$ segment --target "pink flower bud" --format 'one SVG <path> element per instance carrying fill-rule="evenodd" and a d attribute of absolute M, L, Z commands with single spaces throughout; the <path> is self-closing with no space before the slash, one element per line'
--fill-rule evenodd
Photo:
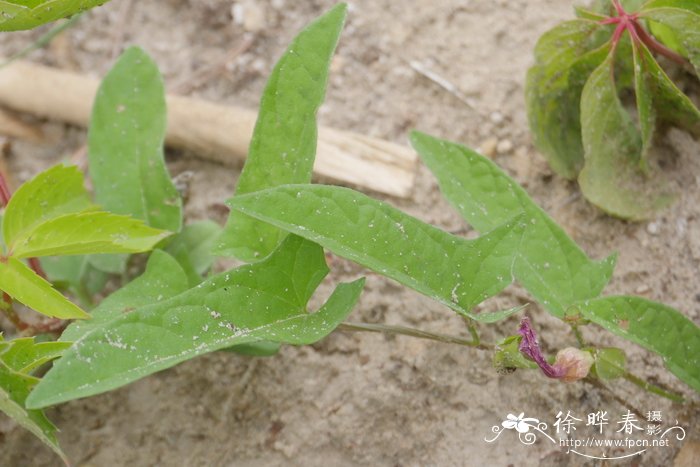
<path fill-rule="evenodd" d="M 594 359 L 590 352 L 585 351 L 572 347 L 562 349 L 558 352 L 553 366 L 559 369 L 561 373 L 560 379 L 565 382 L 571 382 L 579 380 L 587 376 L 594 361 Z"/>

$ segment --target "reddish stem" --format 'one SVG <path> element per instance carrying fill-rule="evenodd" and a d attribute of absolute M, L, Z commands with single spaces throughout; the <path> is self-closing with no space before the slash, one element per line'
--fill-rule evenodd
<path fill-rule="evenodd" d="M 47 280 L 47 276 L 41 265 L 40 261 L 36 258 L 28 258 L 28 263 L 29 265 L 36 273 L 38 275 L 44 279 Z"/>
<path fill-rule="evenodd" d="M 687 60 L 682 56 L 659 42 L 648 33 L 641 25 L 638 20 L 639 13 L 630 14 L 625 11 L 619 0 L 611 0 L 618 15 L 609 17 L 600 21 L 600 24 L 607 25 L 613 24 L 617 25 L 612 38 L 613 49 L 615 49 L 624 32 L 627 30 L 632 38 L 637 44 L 641 42 L 654 52 L 663 56 L 683 66 L 687 65 Z"/>
<path fill-rule="evenodd" d="M 5 178 L 2 172 L 0 170 L 0 203 L 2 207 L 6 207 L 9 202 L 11 195 L 10 191 Z"/>
<path fill-rule="evenodd" d="M 661 55 L 678 64 L 683 66 L 687 64 L 687 60 L 681 55 L 670 49 L 655 39 L 635 20 L 633 30 L 630 30 L 631 34 L 634 29 L 634 34 L 651 50 Z"/>

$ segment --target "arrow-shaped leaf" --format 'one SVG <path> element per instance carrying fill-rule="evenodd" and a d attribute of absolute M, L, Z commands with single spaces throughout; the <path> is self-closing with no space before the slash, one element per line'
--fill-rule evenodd
<path fill-rule="evenodd" d="M 339 4 L 307 27 L 294 40 L 275 67 L 269 79 L 261 100 L 259 115 L 251 142 L 247 160 L 236 187 L 237 195 L 285 184 L 310 182 L 315 158 L 317 139 L 316 113 L 324 98 L 330 62 L 344 24 L 346 5 Z M 230 215 L 216 250 L 218 254 L 233 256 L 246 261 L 255 261 L 265 257 L 278 245 L 287 233 L 235 211 Z"/>
<path fill-rule="evenodd" d="M 438 139 L 415 131 L 411 136 L 412 144 L 424 162 L 436 177 L 443 194 L 469 224 L 482 233 L 488 232 L 520 213 L 525 212 L 527 228 L 523 235 L 514 270 L 515 277 L 549 312 L 558 317 L 563 317 L 568 307 L 577 301 L 598 296 L 611 277 L 615 262 L 614 255 L 600 262 L 592 261 L 555 221 L 530 198 L 526 191 L 507 175 L 492 161 L 463 146 Z"/>
<path fill-rule="evenodd" d="M 474 306 L 499 292 L 512 282 L 512 267 L 522 232 L 522 227 L 516 218 L 476 240 L 468 240 L 450 234 L 418 220 L 389 205 L 349 189 L 319 185 L 289 185 L 235 197 L 227 203 L 231 208 L 313 241 L 336 253 L 412 288 L 446 305 L 461 314 L 480 321 L 490 322 L 502 319 L 518 309 L 495 313 L 476 314 L 471 311 Z"/>
<path fill-rule="evenodd" d="M 63 356 L 46 375 L 30 396 L 26 406 L 37 408 L 110 390 L 199 355 L 239 344 L 264 340 L 295 344 L 307 344 L 319 340 L 335 328 L 350 312 L 359 296 L 364 280 L 339 285 L 320 311 L 309 314 L 306 309 L 309 298 L 328 271 L 322 249 L 318 246 L 295 236 L 288 236 L 276 251 L 263 261 L 222 273 L 175 297 L 121 314 L 102 326 L 85 333 Z"/>

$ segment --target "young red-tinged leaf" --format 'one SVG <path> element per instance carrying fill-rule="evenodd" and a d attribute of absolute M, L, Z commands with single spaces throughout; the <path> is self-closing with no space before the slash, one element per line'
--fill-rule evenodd
<path fill-rule="evenodd" d="M 19 260 L 11 257 L 0 261 L 0 290 L 4 291 L 14 299 L 42 314 L 63 319 L 81 319 L 88 318 L 90 316 L 53 288 L 51 284 L 39 276 Z"/>
<path fill-rule="evenodd" d="M 581 302 L 577 307 L 585 318 L 605 328 L 611 332 L 634 342 L 660 355 L 668 369 L 684 382 L 696 390 L 700 392 L 700 328 L 678 311 L 665 305 L 637 297 L 627 296 L 613 296 Z"/>
<path fill-rule="evenodd" d="M 478 321 L 493 322 L 519 311 L 519 308 L 493 313 L 475 313 L 471 310 L 479 303 L 496 294 L 512 282 L 512 268 L 523 230 L 522 220 L 517 217 L 477 239 L 469 240 L 452 235 L 412 217 L 389 205 L 347 188 L 318 185 L 287 185 L 233 198 L 228 203 L 231 208 L 317 243 L 339 255 L 395 280 L 446 305 L 455 311 Z"/>
<path fill-rule="evenodd" d="M 558 317 L 563 317 L 569 305 L 577 301 L 598 296 L 611 278 L 615 262 L 614 255 L 600 262 L 589 259 L 585 253 L 547 213 L 534 203 L 526 191 L 489 159 L 461 145 L 429 136 L 418 132 L 412 132 L 411 143 L 422 159 L 437 179 L 442 193 L 468 223 L 481 233 L 487 232 L 522 212 L 529 220 L 518 251 L 514 269 L 515 277 L 549 312 Z"/>
<path fill-rule="evenodd" d="M 345 20 L 346 4 L 339 4 L 307 27 L 297 36 L 276 65 L 269 79 L 261 100 L 258 118 L 249 149 L 249 154 L 236 188 L 236 196 L 280 185 L 310 182 L 315 158 L 317 139 L 316 113 L 324 98 L 331 58 L 336 47 Z M 223 233 L 214 252 L 218 254 L 235 257 L 249 262 L 262 259 L 275 249 L 286 233 L 270 225 L 251 218 L 234 210 L 230 215 Z"/>
<path fill-rule="evenodd" d="M 610 214 L 626 219 L 641 220 L 653 216 L 656 211 L 668 205 L 674 197 L 665 180 L 662 172 L 650 167 L 653 177 L 645 177 L 639 169 L 642 142 L 639 131 L 630 115 L 620 102 L 614 80 L 612 69 L 615 54 L 613 50 L 606 59 L 590 76 L 583 90 L 581 108 L 582 139 L 584 147 L 585 163 L 578 179 L 582 192 L 588 200 Z"/>
<path fill-rule="evenodd" d="M 0 31 L 13 31 L 31 29 L 35 28 L 43 24 L 79 13 L 86 10 L 103 4 L 110 0 L 28 0 L 18 1 L 6 0 L 0 2 Z"/>
<path fill-rule="evenodd" d="M 124 313 L 82 335 L 45 376 L 29 397 L 26 405 L 31 408 L 42 407 L 110 390 L 199 355 L 239 344 L 267 341 L 295 344 L 310 344 L 324 337 L 346 318 L 356 303 L 364 283 L 363 279 L 347 284 L 340 284 L 319 311 L 309 314 L 306 308 L 311 296 L 328 271 L 323 251 L 319 246 L 295 236 L 288 236 L 275 252 L 263 261 L 219 274 L 170 299 L 137 308 Z"/>

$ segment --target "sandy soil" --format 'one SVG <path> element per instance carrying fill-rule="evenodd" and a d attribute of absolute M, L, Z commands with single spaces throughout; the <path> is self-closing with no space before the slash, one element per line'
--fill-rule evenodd
<path fill-rule="evenodd" d="M 317 345 L 302 348 L 286 347 L 274 358 L 253 359 L 226 353 L 211 354 L 150 377 L 112 393 L 58 406 L 48 413 L 61 429 L 60 442 L 76 465 L 92 466 L 431 465 L 584 465 L 584 460 L 544 440 L 525 447 L 510 431 L 492 445 L 483 440 L 511 412 L 553 422 L 557 412 L 570 410 L 580 418 L 593 411 L 608 410 L 613 425 L 628 408 L 661 411 L 667 423 L 677 420 L 689 431 L 685 442 L 700 439 L 696 413 L 646 394 L 626 382 L 617 384 L 613 393 L 586 385 L 551 382 L 532 371 L 500 376 L 492 369 L 488 353 L 410 338 L 336 332 Z M 631 224 L 604 216 L 580 197 L 576 186 L 554 176 L 532 146 L 524 111 L 523 82 L 536 38 L 555 23 L 572 15 L 572 0 L 358 0 L 352 2 L 347 25 L 334 64 L 327 101 L 320 114 L 322 123 L 405 143 L 408 129 L 415 128 L 494 153 L 494 159 L 516 177 L 592 256 L 601 258 L 615 250 L 621 255 L 608 293 L 635 293 L 671 304 L 700 324 L 700 145 L 684 133 L 673 131 L 660 140 L 678 158 L 674 175 L 684 189 L 675 205 L 650 223 Z M 209 99 L 255 107 L 269 70 L 295 33 L 334 2 L 186 0 L 139 2 L 116 0 L 91 12 L 47 49 L 33 54 L 31 59 L 100 76 L 109 68 L 116 53 L 125 45 L 140 44 L 158 61 L 170 88 Z M 366 290 L 352 320 L 408 325 L 451 334 L 465 333 L 464 323 L 448 309 L 381 277 L 369 275 Z M 219 203 L 232 192 L 238 171 L 195 159 L 189 154 L 169 152 L 171 172 L 194 171 L 187 211 L 189 219 L 226 216 Z M 85 143 L 85 131 L 50 122 L 40 122 L 51 143 L 42 145 L 14 142 L 8 162 L 18 181 L 75 152 Z M 440 196 L 433 177 L 422 167 L 412 199 L 388 201 L 433 224 L 456 231 L 469 229 Z M 4 418 L 0 419 L 1 466 L 51 466 L 60 462 L 29 434 Z M 596 344 L 622 346 L 628 353 L 632 371 L 687 393 L 688 389 L 663 369 L 661 360 L 592 326 L 584 335 Z M 545 350 L 552 351 L 575 342 L 565 325 L 533 306 L 528 309 L 541 333 Z M 455 84 L 469 99 L 466 104 L 414 71 L 407 63 L 415 59 Z M 653 449 L 623 465 L 670 465 L 683 443 L 672 441 L 670 447 Z M 39 32 L 0 36 L 0 53 L 6 55 L 20 48 Z M 517 329 L 517 317 L 484 330 L 484 338 L 492 341 Z M 365 274 L 356 265 L 334 260 L 333 281 Z M 494 308 L 520 303 L 522 292 L 515 288 L 487 305 Z M 226 54 L 250 36 L 253 46 L 227 62 Z M 213 64 L 223 64 L 202 81 L 197 71 Z"/>

